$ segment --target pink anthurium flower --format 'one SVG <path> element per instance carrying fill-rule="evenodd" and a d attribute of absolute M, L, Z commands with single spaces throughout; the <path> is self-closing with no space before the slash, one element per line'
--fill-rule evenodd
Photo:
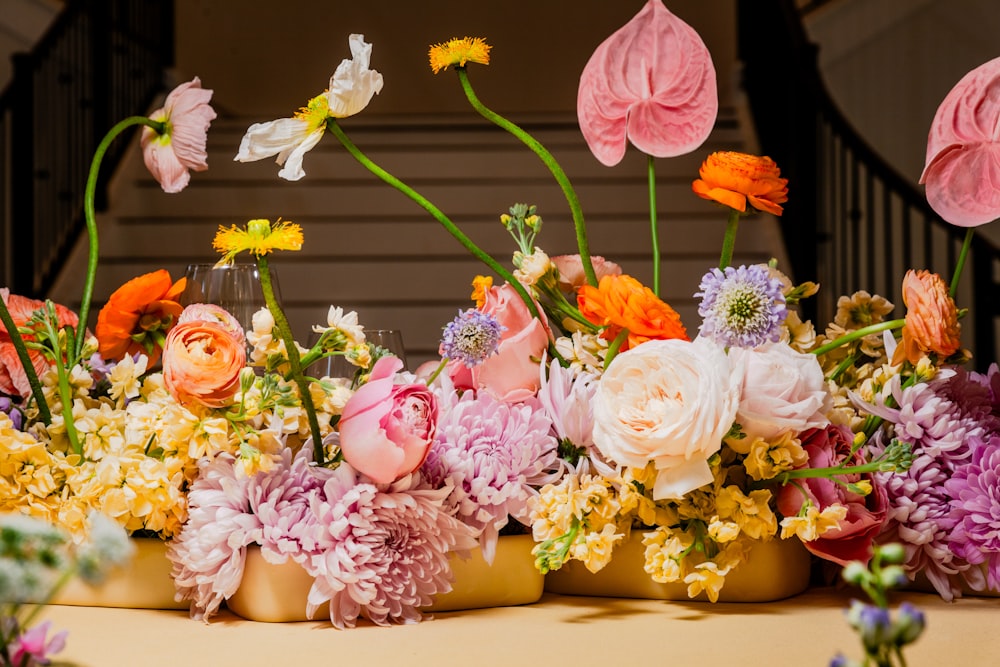
<path fill-rule="evenodd" d="M 932 208 L 947 222 L 963 227 L 978 226 L 1000 218 L 1000 57 L 978 67 L 964 76 L 949 93 L 938 108 L 929 133 L 925 168 L 919 181 L 926 185 L 926 196 Z"/>
<path fill-rule="evenodd" d="M 591 150 L 600 162 L 608 166 L 616 165 L 624 156 L 627 140 L 644 153 L 657 157 L 670 157 L 686 154 L 702 144 L 713 128 L 718 110 L 716 75 L 710 53 L 697 32 L 666 9 L 661 0 L 649 0 L 640 12 L 624 26 L 599 45 L 585 67 L 581 77 L 577 103 L 578 117 L 582 132 Z"/>

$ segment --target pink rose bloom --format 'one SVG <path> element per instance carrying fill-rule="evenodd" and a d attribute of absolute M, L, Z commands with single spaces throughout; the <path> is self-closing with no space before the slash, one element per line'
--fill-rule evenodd
<path fill-rule="evenodd" d="M 230 404 L 240 385 L 240 375 L 246 361 L 246 344 L 220 324 L 206 321 L 189 321 L 174 326 L 170 331 L 164 344 L 162 359 L 164 383 L 171 394 L 181 404 L 199 403 L 210 408 L 221 408 Z"/>
<path fill-rule="evenodd" d="M 535 394 L 540 386 L 539 371 L 540 360 L 549 343 L 549 329 L 544 314 L 539 308 L 539 318 L 533 317 L 525 304 L 514 288 L 508 284 L 498 287 L 494 286 L 487 292 L 484 304 L 480 310 L 494 316 L 504 328 L 497 353 L 489 357 L 480 365 L 471 369 L 474 386 L 482 388 L 499 400 L 510 403 L 523 401 Z"/>
<path fill-rule="evenodd" d="M 394 375 L 404 366 L 397 357 L 387 356 L 379 359 L 373 367 L 369 381 L 358 389 L 345 405 L 339 425 L 340 447 L 344 457 L 351 466 L 378 483 L 391 483 L 414 471 L 422 465 L 435 435 L 438 411 L 436 397 L 424 384 L 395 385 L 393 381 Z"/>
<path fill-rule="evenodd" d="M 931 207 L 945 220 L 957 226 L 970 227 L 986 224 L 1000 217 L 1000 191 L 995 185 L 1000 182 L 1000 58 L 996 58 L 972 70 L 961 79 L 943 100 L 934 118 L 929 132 L 925 167 L 920 179 L 926 186 L 926 196 Z"/>
<path fill-rule="evenodd" d="M 840 475 L 842 481 L 852 483 L 863 479 L 872 482 L 873 491 L 865 497 L 851 492 L 843 486 L 825 478 L 813 478 L 797 480 L 805 494 L 795 485 L 785 485 L 780 489 L 777 499 L 778 510 L 785 516 L 796 516 L 807 498 L 820 511 L 837 503 L 847 508 L 847 515 L 838 528 L 827 531 L 815 540 L 803 542 L 807 549 L 817 556 L 843 565 L 852 560 L 868 561 L 872 554 L 872 543 L 881 530 L 887 516 L 888 498 L 885 489 L 869 474 Z M 851 455 L 853 432 L 845 426 L 829 425 L 825 428 L 811 429 L 802 434 L 802 444 L 809 457 L 807 468 L 833 467 L 844 463 L 859 465 L 865 462 L 861 451 Z"/>
<path fill-rule="evenodd" d="M 691 152 L 703 143 L 713 129 L 718 111 L 716 75 L 710 53 L 696 31 L 671 13 L 660 0 L 649 0 L 636 16 L 597 47 L 581 75 L 577 104 L 578 118 L 582 133 L 595 157 L 604 165 L 613 166 L 623 158 L 628 141 L 645 154 L 657 157 L 673 157 Z"/>
<path fill-rule="evenodd" d="M 575 293 L 578 288 L 586 283 L 586 278 L 579 253 L 572 255 L 562 255 L 551 258 L 551 262 L 556 266 L 559 272 L 559 286 L 563 291 Z M 591 256 L 591 262 L 598 280 L 607 275 L 621 275 L 623 269 L 617 264 L 607 260 L 600 256 Z"/>
<path fill-rule="evenodd" d="M 216 114 L 209 104 L 213 91 L 201 88 L 200 80 L 196 76 L 192 81 L 181 84 L 167 95 L 164 107 L 152 113 L 149 119 L 165 123 L 166 129 L 161 135 L 146 125 L 143 129 L 141 143 L 145 165 L 166 193 L 177 193 L 184 189 L 190 181 L 189 170 L 202 171 L 207 170 L 207 155 L 206 151 L 207 133 L 211 121 L 216 118 Z"/>
<path fill-rule="evenodd" d="M 743 432 L 750 438 L 759 437 L 769 441 L 785 432 L 797 433 L 810 428 L 825 426 L 828 422 L 826 414 L 830 408 L 831 402 L 823 372 L 815 355 L 797 352 L 785 343 L 773 343 L 755 349 L 731 348 L 729 354 L 733 365 L 744 369 L 743 383 L 739 408 L 736 419 L 742 426 Z"/>

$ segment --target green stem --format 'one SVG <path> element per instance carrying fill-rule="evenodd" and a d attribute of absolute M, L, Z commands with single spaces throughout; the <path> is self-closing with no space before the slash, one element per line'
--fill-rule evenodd
<path fill-rule="evenodd" d="M 325 462 L 325 456 L 323 444 L 315 408 L 311 396 L 308 383 L 305 379 L 297 346 L 291 332 L 289 323 L 275 297 L 273 288 L 270 278 L 270 271 L 266 255 L 258 255 L 257 261 L 262 289 L 267 307 L 273 318 L 279 335 L 284 343 L 290 366 L 292 377 L 298 387 L 303 407 L 306 412 L 313 440 L 314 460 L 317 465 L 323 466 Z"/>
<path fill-rule="evenodd" d="M 533 317 L 540 317 L 535 302 L 518 280 L 492 257 L 483 251 L 470 239 L 438 208 L 422 195 L 368 158 L 346 135 L 335 119 L 330 118 L 327 127 L 338 139 L 357 161 L 378 177 L 404 194 L 427 211 L 455 238 L 478 259 L 507 281 L 518 293 L 527 306 Z"/>
<path fill-rule="evenodd" d="M 658 297 L 660 293 L 660 255 L 658 235 L 657 217 L 656 186 L 654 159 L 652 155 L 648 155 L 647 163 L 648 167 L 649 206 L 650 216 L 651 238 L 651 245 L 653 261 L 653 292 Z"/>
<path fill-rule="evenodd" d="M 9 312 L 5 301 L 0 297 L 0 318 L 13 344 L 19 360 L 25 372 L 33 396 L 38 406 L 39 416 L 46 425 L 51 424 L 51 413 L 44 396 L 40 382 L 17 326 Z"/>
<path fill-rule="evenodd" d="M 845 344 L 874 333 L 901 328 L 905 323 L 905 319 L 902 318 L 871 325 L 860 329 L 855 330 L 817 348 L 811 351 L 817 356 L 830 351 Z"/>
<path fill-rule="evenodd" d="M 575 191 L 567 176 L 557 161 L 543 145 L 523 129 L 485 106 L 477 97 L 471 85 L 466 68 L 455 66 L 460 82 L 468 100 L 474 109 L 482 116 L 516 137 L 536 154 L 548 168 L 563 191 L 570 208 L 574 223 L 578 248 L 582 264 L 588 283 L 596 287 L 598 283 L 595 271 L 592 264 L 582 209 Z"/>
<path fill-rule="evenodd" d="M 725 232 L 722 251 L 721 254 L 719 268 L 725 270 L 731 263 L 735 245 L 735 241 L 740 215 L 739 211 L 731 208 Z"/>
<path fill-rule="evenodd" d="M 958 257 L 953 276 L 950 286 L 949 295 L 954 299 L 964 267 L 974 234 L 973 228 L 969 228 L 966 233 L 960 253 Z"/>
<path fill-rule="evenodd" d="M 609 346 L 605 357 L 604 366 L 605 371 L 609 366 L 611 362 L 617 355 L 620 348 L 627 338 L 629 334 L 629 329 L 623 328 Z"/>
<path fill-rule="evenodd" d="M 86 335 L 88 316 L 94 288 L 98 259 L 98 232 L 96 222 L 94 201 L 99 171 L 102 160 L 112 141 L 126 129 L 136 125 L 146 125 L 161 135 L 166 130 L 166 124 L 143 116 L 131 116 L 119 122 L 110 129 L 98 146 L 92 159 L 84 196 L 84 212 L 89 244 L 87 271 L 81 303 L 73 356 L 77 358 L 81 356 Z"/>

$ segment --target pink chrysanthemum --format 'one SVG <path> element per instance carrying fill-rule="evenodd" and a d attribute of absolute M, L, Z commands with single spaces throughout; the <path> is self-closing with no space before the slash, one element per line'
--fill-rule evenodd
<path fill-rule="evenodd" d="M 995 434 L 988 440 L 972 439 L 972 456 L 968 464 L 959 467 L 951 478 L 943 484 L 950 495 L 955 524 L 949 542 L 951 550 L 974 565 L 986 564 L 986 585 L 993 590 L 1000 590 L 1000 434 Z M 985 586 L 981 578 L 966 577 L 975 590 L 982 590 Z M 974 567 L 969 573 L 978 572 Z"/>
<path fill-rule="evenodd" d="M 406 476 L 390 485 L 374 485 L 344 462 L 330 476 L 323 488 L 324 498 L 313 496 L 311 510 L 320 528 L 318 550 L 302 566 L 316 579 L 308 595 L 307 614 L 311 617 L 321 605 L 329 601 L 330 621 L 338 628 L 353 627 L 362 615 L 379 625 L 392 623 L 415 623 L 421 619 L 420 607 L 430 604 L 434 595 L 451 590 L 450 551 L 472 549 L 476 543 L 469 528 L 449 514 L 443 503 L 450 488 L 431 489 L 415 474 Z"/>
<path fill-rule="evenodd" d="M 223 600 L 234 594 L 240 585 L 245 564 L 246 546 L 257 541 L 261 533 L 260 520 L 249 511 L 248 490 L 249 479 L 238 473 L 233 458 L 226 453 L 210 461 L 204 458 L 199 464 L 200 472 L 188 495 L 189 511 L 188 520 L 181 532 L 170 544 L 167 555 L 173 564 L 172 571 L 178 599 L 191 599 L 191 617 L 207 621 L 218 609 Z"/>
<path fill-rule="evenodd" d="M 425 474 L 436 487 L 451 483 L 454 487 L 447 503 L 457 509 L 458 518 L 482 533 L 479 538 L 485 560 L 492 564 L 499 529 L 506 525 L 510 515 L 525 524 L 529 522 L 527 505 L 536 488 L 555 479 L 558 465 L 556 440 L 551 434 L 551 422 L 537 402 L 509 404 L 498 401 L 485 392 L 468 392 L 446 413 L 439 417 L 437 436 L 424 465 Z"/>
<path fill-rule="evenodd" d="M 592 468 L 601 474 L 614 477 L 614 468 L 602 458 L 593 441 L 593 399 L 597 389 L 598 375 L 565 367 L 554 360 L 548 367 L 540 365 L 540 387 L 537 396 L 544 412 L 552 422 L 552 432 L 557 439 L 560 460 L 574 470 L 586 475 Z"/>

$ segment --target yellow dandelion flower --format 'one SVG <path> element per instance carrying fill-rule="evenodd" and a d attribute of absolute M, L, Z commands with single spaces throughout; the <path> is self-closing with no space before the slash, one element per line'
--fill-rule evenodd
<path fill-rule="evenodd" d="M 435 74 L 451 66 L 465 67 L 468 62 L 489 65 L 489 52 L 492 47 L 486 43 L 483 38 L 474 38 L 466 37 L 461 39 L 454 38 L 444 43 L 430 46 L 429 55 L 430 66 Z"/>
<path fill-rule="evenodd" d="M 265 219 L 256 219 L 248 222 L 244 230 L 234 225 L 227 229 L 221 226 L 213 242 L 214 249 L 223 254 L 223 258 L 219 261 L 218 265 L 230 264 L 239 252 L 247 251 L 256 256 L 263 256 L 274 250 L 298 250 L 302 247 L 303 238 L 301 227 L 295 223 L 279 220 L 272 225 L 270 221 Z"/>
<path fill-rule="evenodd" d="M 492 277 L 488 276 L 478 275 L 472 280 L 473 291 L 470 297 L 476 302 L 476 308 L 481 308 L 485 304 L 486 296 L 493 284 Z"/>

